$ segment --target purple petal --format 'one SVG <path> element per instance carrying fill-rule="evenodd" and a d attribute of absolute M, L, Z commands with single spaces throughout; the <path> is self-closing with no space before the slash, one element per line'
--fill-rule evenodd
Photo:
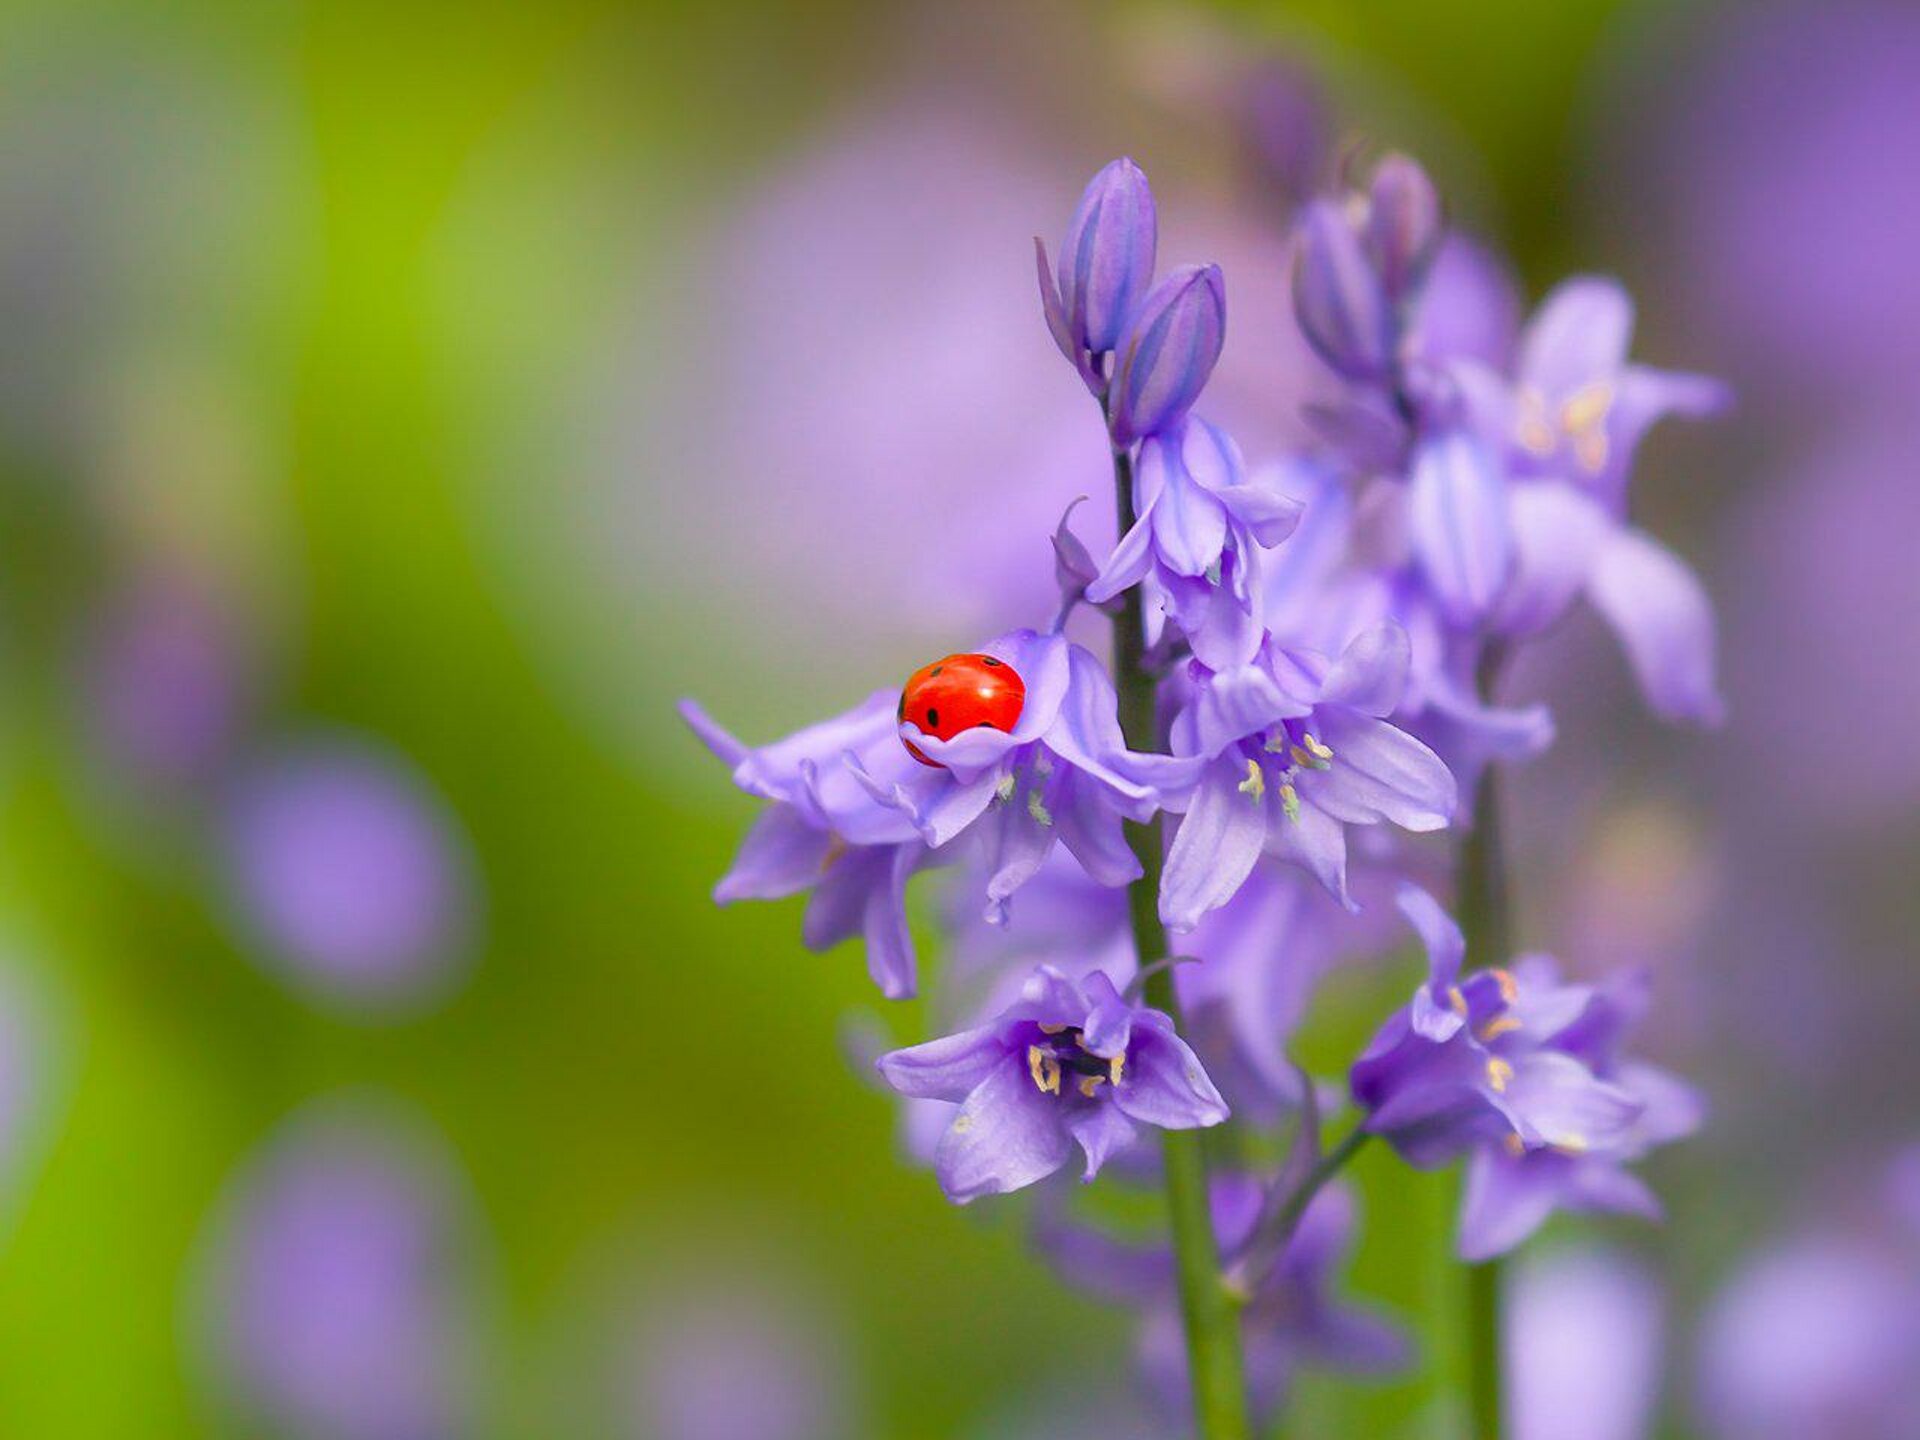
<path fill-rule="evenodd" d="M 1396 891 L 1396 905 L 1422 940 L 1428 956 L 1428 988 L 1443 993 L 1457 982 L 1465 954 L 1465 939 L 1456 921 L 1426 890 L 1410 882 L 1403 882 Z M 1427 1038 L 1442 1042 L 1457 1028 L 1457 1024 L 1445 1034 L 1429 1034 Z"/>
<path fill-rule="evenodd" d="M 1627 361 L 1634 321 L 1632 301 L 1621 284 L 1606 277 L 1582 276 L 1565 280 L 1544 299 L 1522 335 L 1518 368 L 1522 383 L 1539 391 L 1551 403 L 1592 382 L 1610 382 Z"/>
<path fill-rule="evenodd" d="M 1299 243 L 1292 288 L 1297 321 L 1310 344 L 1335 371 L 1351 379 L 1368 380 L 1384 374 L 1392 357 L 1394 324 L 1390 302 L 1356 234 L 1336 201 L 1318 201 L 1309 207 L 1299 227 Z"/>
<path fill-rule="evenodd" d="M 1067 694 L 1070 678 L 1068 640 L 1056 632 L 1014 631 L 999 637 L 982 647 L 982 652 L 1005 661 L 1020 676 L 1027 690 L 1021 716 L 1008 736 L 1015 744 L 1033 741 L 1053 725 Z M 998 732 L 978 731 L 969 733 L 988 735 Z"/>
<path fill-rule="evenodd" d="M 1153 516 L 1154 504 L 1148 503 L 1142 509 L 1135 523 L 1119 540 L 1100 574 L 1086 588 L 1086 599 L 1100 605 L 1140 582 L 1148 572 L 1152 557 Z"/>
<path fill-rule="evenodd" d="M 1555 483 L 1517 485 L 1509 496 L 1515 561 L 1512 577 L 1495 616 L 1498 629 L 1509 635 L 1532 635 L 1547 628 L 1563 616 L 1586 584 L 1596 552 L 1614 528 L 1612 520 L 1595 500 L 1573 487 Z"/>
<path fill-rule="evenodd" d="M 713 899 L 723 905 L 744 899 L 771 900 L 795 894 L 811 886 L 820 876 L 832 852 L 833 836 L 807 822 L 793 806 L 775 802 L 760 815 L 748 832 L 730 870 L 715 887 Z"/>
<path fill-rule="evenodd" d="M 1386 717 L 1399 705 L 1405 688 L 1412 652 L 1407 633 L 1397 622 L 1387 620 L 1366 630 L 1352 640 L 1327 675 L 1319 695 L 1322 703 L 1348 707 L 1369 716 Z"/>
<path fill-rule="evenodd" d="M 1030 1077 L 1024 1055 L 1004 1059 L 969 1095 L 936 1149 L 935 1169 L 943 1191 L 954 1203 L 965 1204 L 982 1195 L 1011 1192 L 1032 1184 L 1058 1170 L 1071 1153 L 1072 1141 L 1060 1120 L 1059 1098 L 1041 1092 Z"/>
<path fill-rule="evenodd" d="M 1037 872 L 1052 849 L 1055 837 L 1051 821 L 1041 821 L 1021 793 L 997 805 L 982 827 L 985 838 L 984 862 L 989 876 L 986 889 L 988 918 L 1000 924 L 1006 921 L 1006 901 Z"/>
<path fill-rule="evenodd" d="M 1469 1161 L 1456 1247 L 1461 1258 L 1476 1263 L 1504 1254 L 1532 1235 L 1553 1212 L 1571 1163 L 1561 1156 L 1536 1152 L 1525 1156 L 1513 1156 L 1497 1145 L 1477 1147 Z"/>
<path fill-rule="evenodd" d="M 1063 356 L 1078 367 L 1080 363 L 1079 349 L 1076 343 L 1056 284 L 1044 241 L 1036 236 L 1034 241 L 1039 284 L 1044 316 L 1050 333 Z"/>
<path fill-rule="evenodd" d="M 1201 576 L 1218 563 L 1227 535 L 1227 514 L 1218 500 L 1189 476 L 1179 453 L 1188 432 L 1197 427 L 1182 425 L 1164 435 L 1150 438 L 1140 448 L 1140 462 L 1143 472 L 1158 470 L 1158 498 L 1153 508 L 1153 533 L 1155 548 L 1163 564 L 1181 575 Z"/>
<path fill-rule="evenodd" d="M 1048 802 L 1059 839 L 1095 883 L 1107 887 L 1123 886 L 1142 875 L 1140 863 L 1126 839 L 1121 814 L 1108 804 L 1097 788 L 1080 775 L 1070 772 L 1061 777 Z"/>
<path fill-rule="evenodd" d="M 1174 931 L 1190 931 L 1202 915 L 1230 901 L 1250 873 L 1265 841 L 1268 825 L 1266 810 L 1258 796 L 1239 788 L 1248 775 L 1243 763 L 1228 755 L 1212 762 L 1202 776 L 1169 850 L 1159 896 L 1159 914 Z"/>
<path fill-rule="evenodd" d="M 1715 679 L 1716 627 L 1711 605 L 1697 578 L 1674 554 L 1640 531 L 1618 531 L 1598 550 L 1587 590 L 1589 598 L 1622 640 L 1648 705 L 1663 718 L 1709 726 L 1720 724 L 1726 713 Z"/>
<path fill-rule="evenodd" d="M 905 908 L 905 888 L 923 853 L 914 845 L 893 846 L 884 885 L 877 885 L 868 891 L 862 925 L 869 976 L 888 999 L 912 999 L 917 989 L 917 961 Z"/>
<path fill-rule="evenodd" d="M 1299 866 L 1317 879 L 1347 910 L 1357 909 L 1349 892 L 1346 873 L 1347 851 L 1343 824 L 1314 805 L 1302 803 L 1294 816 L 1285 815 L 1275 794 L 1271 791 L 1266 799 L 1272 813 L 1267 830 L 1268 852 L 1284 862 Z"/>
<path fill-rule="evenodd" d="M 1450 619 L 1461 625 L 1473 625 L 1492 609 L 1508 579 L 1513 559 L 1506 475 L 1490 448 L 1465 431 L 1453 431 L 1420 445 L 1413 460 L 1408 512 L 1413 546 L 1429 585 Z"/>
<path fill-rule="evenodd" d="M 1316 712 L 1320 740 L 1334 752 L 1326 770 L 1304 770 L 1295 783 L 1302 799 L 1348 824 L 1373 824 L 1384 820 L 1417 833 L 1445 827 L 1456 809 L 1457 791 L 1453 777 L 1434 752 L 1417 739 L 1385 721 L 1351 711 L 1335 709 Z"/>
<path fill-rule="evenodd" d="M 960 1032 L 880 1056 L 875 1064 L 884 1081 L 899 1094 L 914 1098 L 962 1103 L 1010 1054 L 1002 1025 L 995 1024 Z"/>
<path fill-rule="evenodd" d="M 1516 1057 L 1498 1101 L 1530 1142 L 1577 1151 L 1614 1142 L 1638 1117 L 1644 1106 L 1621 1088 L 1598 1079 L 1582 1064 L 1568 1056 L 1551 1051 L 1538 1051 Z"/>
<path fill-rule="evenodd" d="M 1114 1087 L 1110 1102 L 1136 1121 L 1166 1129 L 1206 1128 L 1223 1122 L 1230 1115 L 1227 1107 L 1193 1051 L 1169 1029 L 1141 1027 L 1136 1033 L 1121 1083 Z"/>
<path fill-rule="evenodd" d="M 1300 717 L 1312 713 L 1309 704 L 1285 694 L 1265 668 L 1250 664 L 1215 673 L 1200 685 L 1175 729 L 1180 748 L 1200 756 L 1214 758 L 1242 739 L 1262 734 L 1283 719 Z"/>
<path fill-rule="evenodd" d="M 1097 354 L 1115 349 L 1130 315 L 1151 284 L 1157 241 L 1157 220 L 1153 197 L 1145 175 L 1129 158 L 1111 162 L 1091 179 L 1072 219 L 1062 247 L 1059 284 L 1072 340 Z"/>
<path fill-rule="evenodd" d="M 1113 1101 L 1102 1101 L 1070 1112 L 1066 1120 L 1067 1128 L 1086 1154 L 1084 1181 L 1092 1182 L 1108 1158 L 1135 1142 L 1139 1132 L 1124 1112 Z"/>
<path fill-rule="evenodd" d="M 689 698 L 680 701 L 677 708 L 683 719 L 715 756 L 730 767 L 737 767 L 749 752 L 749 748 L 711 718 L 697 702 Z"/>

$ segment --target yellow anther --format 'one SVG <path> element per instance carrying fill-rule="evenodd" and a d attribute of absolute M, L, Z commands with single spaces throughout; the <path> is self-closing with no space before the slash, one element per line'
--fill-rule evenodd
<path fill-rule="evenodd" d="M 1455 1013 L 1463 1017 L 1468 1015 L 1468 1006 L 1462 991 L 1458 986 L 1451 986 L 1447 993 L 1448 1004 Z"/>
<path fill-rule="evenodd" d="M 1561 427 L 1572 436 L 1604 425 L 1615 397 L 1614 387 L 1604 382 L 1594 382 L 1582 387 L 1563 402 L 1560 415 Z"/>
<path fill-rule="evenodd" d="M 1306 749 L 1316 758 L 1322 761 L 1329 761 L 1334 757 L 1334 752 L 1331 747 L 1326 745 L 1308 732 L 1303 735 L 1303 742 Z"/>
<path fill-rule="evenodd" d="M 1249 757 L 1246 763 L 1247 778 L 1240 783 L 1239 790 L 1257 801 L 1263 798 L 1265 790 L 1265 783 L 1263 773 L 1257 761 Z"/>
<path fill-rule="evenodd" d="M 1538 457 L 1544 458 L 1552 455 L 1559 443 L 1559 433 L 1551 421 L 1544 396 L 1536 388 L 1522 388 L 1517 397 L 1516 440 L 1526 450 Z"/>
<path fill-rule="evenodd" d="M 1597 475 L 1605 469 L 1610 451 L 1607 435 L 1602 427 L 1578 433 L 1574 438 L 1573 446 L 1576 459 L 1589 474 Z"/>
<path fill-rule="evenodd" d="M 1509 971 L 1503 968 L 1493 968 L 1488 972 L 1494 977 L 1504 1003 L 1512 1005 L 1518 997 L 1518 988 L 1513 976 Z"/>
<path fill-rule="evenodd" d="M 1116 1086 L 1120 1085 L 1125 1062 L 1125 1056 L 1124 1052 L 1109 1059 L 1109 1076 L 1112 1083 Z"/>
<path fill-rule="evenodd" d="M 1497 1057 L 1492 1057 L 1487 1060 L 1486 1072 L 1489 1083 L 1496 1092 L 1504 1093 L 1515 1073 L 1511 1064 Z"/>
<path fill-rule="evenodd" d="M 1479 1037 L 1483 1043 L 1490 1042 L 1502 1035 L 1520 1029 L 1522 1023 L 1513 1017 L 1503 1015 L 1490 1020 L 1481 1028 Z"/>
<path fill-rule="evenodd" d="M 1063 1033 L 1070 1027 L 1064 1024 L 1043 1024 L 1038 1025 L 1042 1032 L 1050 1036 Z"/>
<path fill-rule="evenodd" d="M 1287 818 L 1292 821 L 1298 821 L 1300 810 L 1300 802 L 1296 791 L 1291 783 L 1281 785 L 1279 793 L 1281 797 L 1284 812 Z"/>
<path fill-rule="evenodd" d="M 849 849 L 848 843 L 835 831 L 829 834 L 828 843 L 819 868 L 823 874 L 832 867 Z"/>
<path fill-rule="evenodd" d="M 1584 1154 L 1590 1147 L 1586 1136 L 1576 1133 L 1569 1133 L 1557 1138 L 1553 1143 L 1553 1148 L 1565 1154 L 1572 1155 Z"/>
<path fill-rule="evenodd" d="M 1087 1098 L 1092 1098 L 1099 1086 L 1106 1082 L 1103 1076 L 1083 1076 L 1079 1082 L 1080 1093 Z"/>
<path fill-rule="evenodd" d="M 1053 1055 L 1036 1045 L 1029 1047 L 1029 1068 L 1031 1077 L 1037 1088 L 1043 1093 L 1056 1094 L 1060 1093 L 1062 1066 Z"/>
<path fill-rule="evenodd" d="M 1526 1152 L 1526 1146 L 1521 1136 L 1516 1132 L 1511 1132 L 1504 1136 L 1504 1145 L 1508 1152 L 1516 1157 L 1523 1156 Z"/>

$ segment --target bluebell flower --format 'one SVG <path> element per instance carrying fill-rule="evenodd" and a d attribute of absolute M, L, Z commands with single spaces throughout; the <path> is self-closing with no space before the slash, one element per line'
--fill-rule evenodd
<path fill-rule="evenodd" d="M 1078 983 L 1045 965 L 1034 972 L 1017 1001 L 988 1024 L 882 1056 L 877 1065 L 888 1085 L 908 1097 L 956 1103 L 959 1107 L 934 1153 L 935 1170 L 943 1190 L 956 1203 L 1024 1188 L 1062 1168 L 1077 1144 L 1085 1156 L 1084 1179 L 1093 1180 L 1107 1159 L 1136 1140 L 1139 1126 L 1175 1129 L 1205 1128 L 1225 1121 L 1229 1109 L 1167 1015 L 1124 997 L 1105 974 L 1097 971 Z"/>
<path fill-rule="evenodd" d="M 1129 321 L 1151 287 L 1157 239 L 1157 221 L 1154 200 L 1145 175 L 1129 158 L 1111 161 L 1089 182 L 1066 232 L 1056 272 L 1039 237 L 1035 241 L 1043 309 L 1056 344 L 1097 396 L 1106 393 L 1106 358 L 1119 347 Z"/>
<path fill-rule="evenodd" d="M 1411 1348 L 1400 1328 L 1371 1311 L 1340 1299 L 1335 1286 L 1351 1251 L 1357 1227 L 1357 1204 L 1346 1186 L 1334 1182 L 1313 1198 L 1282 1254 L 1241 1306 L 1241 1331 L 1250 1402 L 1262 1425 L 1272 1422 L 1284 1402 L 1294 1374 L 1306 1367 L 1367 1374 L 1387 1373 L 1408 1363 Z M 1180 1322 L 1174 1258 L 1167 1246 L 1134 1244 L 1086 1224 L 1047 1214 L 1038 1227 L 1039 1248 L 1069 1285 L 1143 1313 L 1138 1345 L 1141 1368 L 1157 1404 L 1171 1420 L 1186 1420 L 1190 1399 L 1185 1340 Z M 1210 1190 L 1211 1213 L 1219 1251 L 1230 1266 L 1251 1240 L 1266 1199 L 1265 1187 L 1255 1176 L 1232 1171 L 1215 1177 Z"/>
<path fill-rule="evenodd" d="M 1350 1086 L 1370 1131 L 1389 1140 L 1408 1162 L 1427 1169 L 1466 1155 L 1469 1167 L 1458 1241 L 1462 1257 L 1476 1261 L 1502 1253 L 1526 1238 L 1557 1208 L 1658 1216 L 1658 1201 L 1624 1166 L 1697 1128 L 1703 1111 L 1698 1096 L 1678 1078 L 1621 1054 L 1622 1037 L 1645 1003 L 1643 991 L 1626 986 L 1610 992 L 1560 981 L 1552 959 L 1529 955 L 1511 968 L 1462 973 L 1465 945 L 1457 925 L 1426 892 L 1408 884 L 1398 903 L 1428 947 L 1429 973 L 1410 1003 L 1388 1019 L 1350 1071 Z"/>
<path fill-rule="evenodd" d="M 1300 521 L 1301 503 L 1277 487 L 1270 472 L 1250 478 L 1238 446 L 1225 430 L 1193 416 L 1142 443 L 1132 483 L 1136 523 L 1121 537 L 1107 563 L 1084 590 L 1089 603 L 1103 604 L 1137 583 L 1146 586 L 1147 643 L 1157 644 L 1170 615 L 1196 656 L 1218 669 L 1250 662 L 1262 641 L 1264 592 L 1260 576 L 1260 551 L 1281 544 Z"/>
<path fill-rule="evenodd" d="M 1346 829 L 1388 822 L 1416 832 L 1442 828 L 1453 814 L 1457 796 L 1454 779 L 1431 749 L 1385 720 L 1398 703 L 1407 673 L 1408 643 L 1400 628 L 1385 623 L 1356 637 L 1337 658 L 1285 649 L 1268 640 L 1252 663 L 1219 672 L 1191 666 L 1188 694 L 1171 730 L 1173 752 L 1203 764 L 1191 791 L 1169 807 L 1183 812 L 1169 851 L 1160 899 L 1160 917 L 1175 931 L 1190 930 L 1205 913 L 1232 899 L 1263 851 L 1300 866 L 1348 903 Z"/>
<path fill-rule="evenodd" d="M 1211 375 L 1224 343 L 1226 319 L 1224 281 L 1218 265 L 1183 266 L 1170 273 L 1142 301 L 1121 341 L 1108 400 L 1110 434 L 1114 445 L 1121 449 L 1174 426 L 1189 412 Z"/>

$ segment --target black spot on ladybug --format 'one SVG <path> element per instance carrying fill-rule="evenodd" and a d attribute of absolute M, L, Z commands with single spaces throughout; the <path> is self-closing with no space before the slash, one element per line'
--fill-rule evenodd
<path fill-rule="evenodd" d="M 991 729 L 996 728 L 990 721 L 983 720 L 975 723 L 972 728 L 987 728 Z"/>
<path fill-rule="evenodd" d="M 983 664 L 988 667 L 999 668 L 1003 663 L 995 658 L 982 656 Z"/>
<path fill-rule="evenodd" d="M 897 708 L 896 717 L 898 721 L 904 722 L 906 713 L 906 697 L 904 692 L 901 697 Z"/>
<path fill-rule="evenodd" d="M 930 678 L 941 674 L 943 669 L 943 665 L 935 665 L 929 673 Z"/>
<path fill-rule="evenodd" d="M 938 710 L 930 707 L 927 712 L 927 724 L 929 728 L 937 729 L 939 725 Z"/>

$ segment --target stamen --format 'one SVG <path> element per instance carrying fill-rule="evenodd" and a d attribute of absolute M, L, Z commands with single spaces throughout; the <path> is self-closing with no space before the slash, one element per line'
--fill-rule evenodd
<path fill-rule="evenodd" d="M 1576 1132 L 1567 1134 L 1553 1142 L 1552 1148 L 1563 1154 L 1575 1156 L 1586 1153 L 1591 1146 L 1585 1136 Z"/>
<path fill-rule="evenodd" d="M 1280 792 L 1284 812 L 1287 820 L 1297 823 L 1300 817 L 1300 803 L 1296 790 L 1291 783 L 1281 785 Z"/>
<path fill-rule="evenodd" d="M 1122 1075 L 1126 1058 L 1124 1052 L 1111 1058 L 1109 1062 L 1109 1078 L 1116 1087 L 1122 1083 Z"/>
<path fill-rule="evenodd" d="M 1458 986 L 1451 986 L 1447 995 L 1449 1007 L 1457 1014 L 1464 1018 L 1469 1012 L 1469 1008 L 1462 991 Z"/>
<path fill-rule="evenodd" d="M 1000 779 L 996 787 L 996 797 L 1003 802 L 1011 800 L 1017 788 L 1017 782 L 1015 776 L 1010 773 Z"/>
<path fill-rule="evenodd" d="M 1061 1034 L 1073 1027 L 1061 1023 L 1047 1024 L 1043 1023 L 1038 1026 L 1042 1032 L 1050 1036 Z"/>
<path fill-rule="evenodd" d="M 1496 1093 L 1504 1093 L 1515 1073 L 1511 1064 L 1497 1057 L 1490 1057 L 1487 1062 L 1486 1072 L 1489 1083 Z"/>
<path fill-rule="evenodd" d="M 1105 1083 L 1105 1077 L 1097 1076 L 1085 1076 L 1080 1079 L 1078 1087 L 1080 1092 L 1084 1097 L 1093 1098 L 1098 1087 Z"/>
<path fill-rule="evenodd" d="M 1029 791 L 1027 807 L 1030 816 L 1038 823 L 1044 826 L 1051 826 L 1053 822 L 1052 818 L 1044 803 L 1040 793 L 1037 789 Z"/>
<path fill-rule="evenodd" d="M 1264 775 L 1258 762 L 1250 757 L 1246 763 L 1248 777 L 1239 784 L 1238 789 L 1257 802 L 1263 798 L 1265 791 Z"/>
<path fill-rule="evenodd" d="M 1059 1095 L 1061 1083 L 1061 1067 L 1059 1061 L 1042 1047 L 1035 1045 L 1029 1047 L 1028 1057 L 1030 1074 L 1036 1087 L 1043 1093 Z"/>
<path fill-rule="evenodd" d="M 1518 993 L 1517 984 L 1509 971 L 1503 968 L 1492 968 L 1489 972 L 1495 979 L 1504 1003 L 1511 1005 L 1517 1000 Z"/>
<path fill-rule="evenodd" d="M 1503 1137 L 1505 1147 L 1510 1154 L 1516 1157 L 1524 1156 L 1526 1152 L 1526 1146 L 1521 1136 L 1516 1132 L 1510 1132 Z"/>
<path fill-rule="evenodd" d="M 1560 437 L 1549 417 L 1545 397 L 1534 387 L 1525 387 L 1517 394 L 1518 412 L 1516 418 L 1516 441 L 1526 450 L 1537 457 L 1544 458 L 1551 456 L 1557 447 Z"/>
<path fill-rule="evenodd" d="M 1517 1019 L 1503 1014 L 1490 1020 L 1481 1028 L 1479 1037 L 1483 1043 L 1490 1042 L 1502 1035 L 1521 1029 L 1521 1022 Z"/>

